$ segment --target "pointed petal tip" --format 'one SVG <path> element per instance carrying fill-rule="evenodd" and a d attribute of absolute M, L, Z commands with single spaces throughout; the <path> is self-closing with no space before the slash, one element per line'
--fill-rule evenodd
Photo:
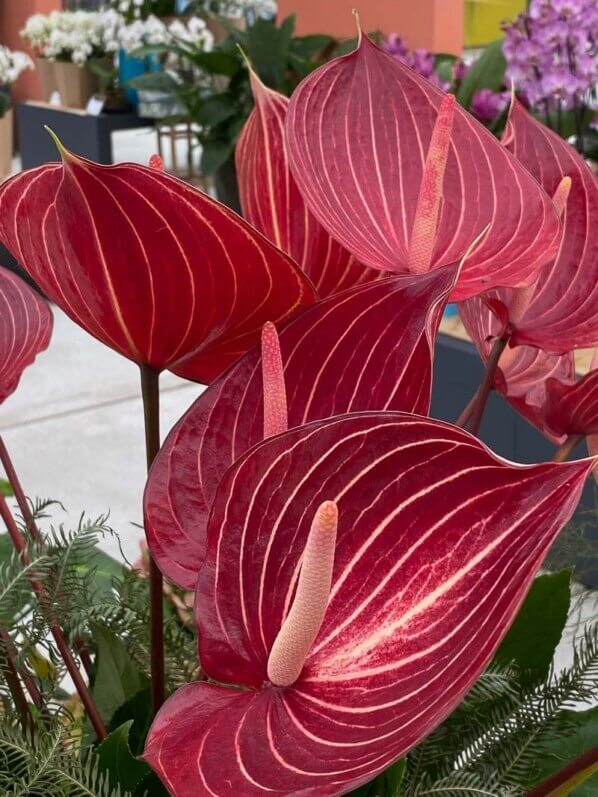
<path fill-rule="evenodd" d="M 165 172 L 165 168 L 163 160 L 159 154 L 153 154 L 150 158 L 148 164 L 150 168 L 163 172 Z"/>
<path fill-rule="evenodd" d="M 68 156 L 72 156 L 72 153 L 66 149 L 57 135 L 48 125 L 44 125 L 44 129 L 48 132 L 54 143 L 62 160 L 65 161 Z"/>

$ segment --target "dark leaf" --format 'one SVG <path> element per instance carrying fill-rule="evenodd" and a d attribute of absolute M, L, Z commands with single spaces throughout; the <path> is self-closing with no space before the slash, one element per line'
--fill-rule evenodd
<path fill-rule="evenodd" d="M 497 91 L 503 86 L 506 64 L 502 49 L 502 39 L 498 39 L 488 44 L 482 54 L 472 65 L 465 76 L 456 95 L 459 102 L 464 108 L 469 108 L 474 92 L 482 88 L 487 88 Z"/>
<path fill-rule="evenodd" d="M 213 126 L 229 119 L 238 112 L 238 107 L 235 98 L 227 93 L 223 93 L 213 95 L 202 101 L 197 109 L 195 113 L 195 120 L 199 125 Z"/>
<path fill-rule="evenodd" d="M 515 663 L 521 671 L 531 671 L 537 675 L 539 681 L 543 680 L 549 672 L 556 648 L 560 640 L 568 615 L 570 600 L 570 571 L 566 570 L 558 573 L 542 575 L 536 578 L 527 597 L 514 622 L 496 654 L 496 660 L 502 664 Z"/>
<path fill-rule="evenodd" d="M 234 141 L 205 141 L 201 158 L 201 172 L 205 175 L 211 175 L 227 162 L 232 155 L 234 150 Z"/>
<path fill-rule="evenodd" d="M 95 753 L 98 763 L 99 771 L 106 774 L 111 786 L 115 791 L 118 786 L 124 791 L 132 792 L 149 773 L 150 769 L 148 765 L 134 757 L 130 748 L 128 739 L 132 721 L 128 721 L 109 734 L 98 747 Z"/>

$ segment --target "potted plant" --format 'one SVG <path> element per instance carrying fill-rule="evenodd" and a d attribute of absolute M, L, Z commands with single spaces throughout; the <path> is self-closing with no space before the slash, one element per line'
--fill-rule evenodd
<path fill-rule="evenodd" d="M 168 52 L 194 67 L 191 72 L 147 74 L 131 82 L 138 88 L 170 88 L 185 106 L 185 117 L 198 125 L 198 140 L 202 150 L 200 168 L 203 175 L 213 176 L 218 198 L 234 209 L 240 211 L 234 156 L 238 137 L 254 106 L 245 54 L 262 80 L 269 86 L 289 96 L 302 78 L 325 61 L 351 47 L 351 41 L 342 45 L 329 35 L 295 36 L 295 17 L 290 16 L 278 25 L 275 20 L 257 16 L 243 31 L 225 19 L 221 22 L 228 30 L 228 36 L 210 51 L 179 35 L 169 43 L 140 49 L 139 54 Z"/>
<path fill-rule="evenodd" d="M 20 76 L 25 70 L 35 68 L 32 59 L 25 53 L 21 51 L 13 51 L 6 47 L 0 45 L 0 180 L 11 172 L 13 145 L 13 122 L 11 106 L 10 87 Z"/>
<path fill-rule="evenodd" d="M 41 95 L 44 101 L 49 101 L 53 93 L 57 88 L 53 64 L 45 54 L 45 50 L 51 28 L 51 24 L 49 15 L 38 13 L 29 17 L 20 35 L 27 40 L 34 53 L 36 70 L 39 80 Z"/>
<path fill-rule="evenodd" d="M 99 86 L 98 75 L 89 67 L 95 62 L 107 69 L 112 64 L 118 47 L 118 32 L 122 24 L 122 17 L 112 9 L 98 12 L 77 11 L 53 12 L 49 15 L 49 31 L 44 49 L 44 55 L 53 61 L 57 88 L 60 94 L 62 104 L 69 107 L 83 108 Z"/>

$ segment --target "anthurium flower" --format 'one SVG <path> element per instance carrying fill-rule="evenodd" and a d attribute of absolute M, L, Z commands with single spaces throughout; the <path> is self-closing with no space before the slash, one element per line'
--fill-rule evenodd
<path fill-rule="evenodd" d="M 386 53 L 362 34 L 358 48 L 352 54 L 333 60 L 308 76 L 293 94 L 286 119 L 287 144 L 290 167 L 307 206 L 324 228 L 362 263 L 384 271 L 419 273 L 459 260 L 477 238 L 486 233 L 463 267 L 453 298 L 464 299 L 497 285 L 522 286 L 534 281 L 542 265 L 556 255 L 561 234 L 559 220 L 548 196 L 522 165 L 492 135 L 448 95 Z"/>
<path fill-rule="evenodd" d="M 171 431 L 153 465 L 145 493 L 145 528 L 152 554 L 165 575 L 184 588 L 194 589 L 205 554 L 207 518 L 218 484 L 228 468 L 242 454 L 265 437 L 311 421 L 343 413 L 377 409 L 428 413 L 430 398 L 434 341 L 442 310 L 456 278 L 456 269 L 441 269 L 419 277 L 394 277 L 354 288 L 330 297 L 302 312 L 282 328 L 278 337 L 272 324 L 265 327 L 262 346 L 250 351 L 205 391 Z"/>
<path fill-rule="evenodd" d="M 562 385 L 575 385 L 575 364 L 573 352 L 560 355 L 548 353 L 540 349 L 526 345 L 513 346 L 509 344 L 501 354 L 495 376 L 493 386 L 514 408 L 556 444 L 564 442 L 567 433 L 558 432 L 547 427 L 543 419 L 544 412 L 548 399 L 548 382 L 556 381 Z M 476 297 L 460 304 L 460 316 L 484 363 L 487 363 L 496 339 L 509 335 L 510 324 L 507 305 L 497 298 L 497 292 L 492 292 L 492 298 Z M 500 293 L 506 300 L 514 293 L 504 288 Z"/>
<path fill-rule="evenodd" d="M 144 755 L 174 797 L 257 797 L 261 795 L 341 795 L 372 778 L 424 738 L 451 712 L 480 674 L 505 634 L 552 542 L 573 511 L 592 461 L 519 467 L 495 456 L 477 439 L 451 425 L 416 416 L 390 412 L 352 414 L 311 423 L 264 441 L 237 460 L 221 481 L 210 514 L 206 562 L 199 575 L 196 604 L 201 665 L 213 683 L 195 682 L 180 689 L 161 709 L 150 731 Z"/>
<path fill-rule="evenodd" d="M 211 381 L 258 340 L 261 327 L 266 320 L 282 321 L 315 299 L 314 289 L 296 264 L 238 216 L 212 198 L 157 169 L 131 164 L 100 166 L 61 149 L 64 163 L 47 165 L 18 175 L 0 186 L 0 240 L 15 255 L 52 301 L 88 332 L 129 359 L 157 370 L 169 369 L 182 376 L 204 382 Z"/>
<path fill-rule="evenodd" d="M 544 267 L 536 284 L 527 290 L 504 296 L 499 292 L 498 296 L 507 306 L 513 329 L 512 340 L 514 344 L 529 344 L 553 353 L 565 353 L 573 349 L 598 345 L 598 240 L 595 232 L 598 222 L 598 177 L 573 147 L 535 118 L 515 99 L 511 108 L 503 142 L 551 196 L 557 195 L 557 205 L 562 204 L 564 225 L 563 237 L 556 257 Z M 569 194 L 558 200 L 564 182 Z"/>
<path fill-rule="evenodd" d="M 25 368 L 33 362 L 38 354 L 47 349 L 52 335 L 53 317 L 47 302 L 43 299 L 19 277 L 7 269 L 0 268 L 0 402 L 4 401 L 16 388 Z"/>
<path fill-rule="evenodd" d="M 266 87 L 255 73 L 250 69 L 255 106 L 241 134 L 236 149 L 236 162 L 241 202 L 245 218 L 281 249 L 293 257 L 311 279 L 322 297 L 379 277 L 381 272 L 359 265 L 349 252 L 332 238 L 309 211 L 290 172 L 284 134 L 284 124 L 289 102 L 288 98 Z"/>

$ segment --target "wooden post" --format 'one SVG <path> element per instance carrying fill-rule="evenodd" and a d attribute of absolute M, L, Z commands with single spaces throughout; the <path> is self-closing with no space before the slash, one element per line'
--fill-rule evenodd
<path fill-rule="evenodd" d="M 357 0 L 278 0 L 280 20 L 293 12 L 297 18 L 297 34 L 302 35 L 316 33 L 325 33 L 348 39 L 355 35 L 355 25 L 352 13 L 354 7 L 359 12 L 362 27 L 367 31 L 396 32 L 406 39 L 410 48 L 426 48 L 436 52 L 462 54 L 464 31 L 464 0 L 377 0 L 361 3 Z"/>

